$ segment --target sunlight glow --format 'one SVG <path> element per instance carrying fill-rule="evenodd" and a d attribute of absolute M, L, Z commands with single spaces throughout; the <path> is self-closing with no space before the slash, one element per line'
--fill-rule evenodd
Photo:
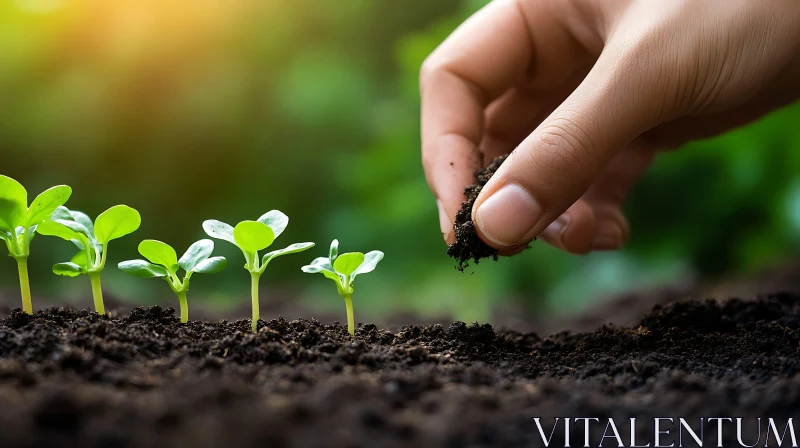
<path fill-rule="evenodd" d="M 20 9 L 26 12 L 32 13 L 43 14 L 54 12 L 62 7 L 66 2 L 66 0 L 15 0 L 15 5 Z"/>

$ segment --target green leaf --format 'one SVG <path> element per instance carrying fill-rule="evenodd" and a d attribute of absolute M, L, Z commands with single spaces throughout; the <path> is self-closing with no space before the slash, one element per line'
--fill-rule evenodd
<path fill-rule="evenodd" d="M 364 260 L 362 264 L 351 274 L 350 279 L 351 284 L 357 275 L 371 272 L 375 269 L 377 265 L 384 257 L 384 253 L 376 250 L 368 253 L 364 256 Z"/>
<path fill-rule="evenodd" d="M 29 227 L 40 223 L 49 219 L 58 206 L 63 206 L 71 195 L 72 191 L 71 187 L 64 185 L 59 185 L 51 188 L 43 192 L 36 197 L 27 211 L 27 221 L 26 226 Z"/>
<path fill-rule="evenodd" d="M 301 271 L 308 273 L 322 273 L 327 278 L 331 279 L 336 283 L 339 290 L 343 289 L 343 280 L 341 275 L 334 271 L 334 269 L 330 262 L 330 259 L 326 257 L 319 257 L 314 259 L 310 265 L 302 266 Z"/>
<path fill-rule="evenodd" d="M 47 222 L 54 222 L 61 225 L 66 227 L 71 230 L 77 233 L 82 234 L 88 237 L 93 237 L 89 231 L 86 227 L 79 223 L 75 221 L 71 220 L 52 220 Z"/>
<path fill-rule="evenodd" d="M 336 259 L 333 266 L 338 273 L 345 275 L 349 275 L 355 271 L 364 261 L 365 257 L 363 253 L 357 252 L 346 253 L 339 256 Z"/>
<path fill-rule="evenodd" d="M 94 225 L 90 217 L 86 214 L 82 212 L 74 210 L 69 211 L 69 212 L 72 219 L 82 225 L 87 229 L 89 238 L 94 240 Z"/>
<path fill-rule="evenodd" d="M 98 242 L 95 235 L 94 230 L 94 225 L 90 217 L 86 214 L 79 211 L 73 210 L 69 212 L 72 217 L 74 221 L 83 226 L 86 230 L 85 234 L 88 238 L 91 247 L 96 249 L 102 253 L 103 245 Z M 82 248 L 82 243 L 78 240 L 79 248 L 83 249 Z"/>
<path fill-rule="evenodd" d="M 272 259 L 283 255 L 302 252 L 314 246 L 315 244 L 311 242 L 304 243 L 296 243 L 289 246 L 283 249 L 276 250 L 268 253 L 263 256 L 262 261 L 262 266 L 267 265 Z"/>
<path fill-rule="evenodd" d="M 64 221 L 45 221 L 37 226 L 37 233 L 44 235 L 58 237 L 68 241 L 76 240 L 80 241 L 81 237 L 80 233 L 73 230 L 63 224 Z"/>
<path fill-rule="evenodd" d="M 82 268 L 83 272 L 86 272 L 88 269 L 89 261 L 87 255 L 85 251 L 79 251 L 71 258 L 70 262 L 79 266 Z"/>
<path fill-rule="evenodd" d="M 56 221 L 65 220 L 75 220 L 73 215 L 71 211 L 66 207 L 62 206 L 58 206 L 53 212 L 50 217 L 50 220 Z"/>
<path fill-rule="evenodd" d="M 84 251 L 85 249 L 85 247 L 82 241 L 77 239 L 72 239 L 74 240 L 70 240 L 80 251 Z"/>
<path fill-rule="evenodd" d="M 274 240 L 274 233 L 271 228 L 264 224 L 256 221 L 242 221 L 236 225 L 233 232 L 235 241 L 237 246 L 244 251 L 254 253 L 264 249 L 270 246 Z"/>
<path fill-rule="evenodd" d="M 168 271 L 173 272 L 177 271 L 178 267 L 178 261 L 176 251 L 169 245 L 157 240 L 144 240 L 139 244 L 138 249 L 139 253 L 152 263 L 166 267 Z"/>
<path fill-rule="evenodd" d="M 150 263 L 144 260 L 129 260 L 118 263 L 118 268 L 124 272 L 130 275 L 141 278 L 166 277 L 170 275 L 164 267 Z"/>
<path fill-rule="evenodd" d="M 338 249 L 339 243 L 337 239 L 334 239 L 331 244 L 329 251 L 329 259 L 332 264 L 337 257 L 338 255 Z"/>
<path fill-rule="evenodd" d="M 95 221 L 95 234 L 97 241 L 105 245 L 110 241 L 127 235 L 138 229 L 141 224 L 141 218 L 139 212 L 132 208 L 125 205 L 117 205 L 100 214 Z"/>
<path fill-rule="evenodd" d="M 83 274 L 82 268 L 77 264 L 70 262 L 65 263 L 59 263 L 53 266 L 52 270 L 55 274 L 63 276 L 71 277 L 75 277 Z"/>
<path fill-rule="evenodd" d="M 192 244 L 183 255 L 178 262 L 179 266 L 187 272 L 191 271 L 201 262 L 207 259 L 212 253 L 214 249 L 214 241 L 207 239 L 203 239 Z"/>
<path fill-rule="evenodd" d="M 317 257 L 308 265 L 302 267 L 301 270 L 304 272 L 309 273 L 330 272 L 335 274 L 333 267 L 328 258 L 324 257 Z"/>
<path fill-rule="evenodd" d="M 21 184 L 12 178 L 0 174 L 0 231 L 5 231 L 13 234 L 17 226 L 24 226 L 26 223 L 27 207 L 27 192 Z"/>
<path fill-rule="evenodd" d="M 277 238 L 286 228 L 288 226 L 289 220 L 288 216 L 278 210 L 272 210 L 261 216 L 257 221 L 262 223 L 266 225 L 271 228 L 274 234 L 274 238 Z"/>
<path fill-rule="evenodd" d="M 334 281 L 341 286 L 343 281 L 340 275 L 334 272 L 326 271 L 321 271 L 321 272 L 325 277 L 330 279 Z"/>
<path fill-rule="evenodd" d="M 227 262 L 226 258 L 221 256 L 217 256 L 206 259 L 197 264 L 191 272 L 210 274 L 216 273 L 223 270 L 227 266 Z"/>
<path fill-rule="evenodd" d="M 230 242 L 230 243 L 238 246 L 234 237 L 234 228 L 228 224 L 217 220 L 207 220 L 203 222 L 202 226 L 204 230 L 210 237 Z"/>

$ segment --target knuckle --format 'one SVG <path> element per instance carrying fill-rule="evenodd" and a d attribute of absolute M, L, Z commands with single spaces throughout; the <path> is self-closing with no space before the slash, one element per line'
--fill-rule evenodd
<path fill-rule="evenodd" d="M 420 68 L 419 78 L 420 82 L 420 86 L 423 86 L 437 74 L 441 72 L 443 68 L 443 65 L 440 59 L 436 56 L 436 52 L 434 52 L 425 59 L 422 64 Z"/>
<path fill-rule="evenodd" d="M 551 159 L 554 166 L 559 166 L 558 170 L 565 166 L 575 170 L 581 170 L 592 158 L 594 144 L 587 131 L 572 118 L 559 118 L 548 123 L 540 130 L 538 138 L 538 147 Z"/>

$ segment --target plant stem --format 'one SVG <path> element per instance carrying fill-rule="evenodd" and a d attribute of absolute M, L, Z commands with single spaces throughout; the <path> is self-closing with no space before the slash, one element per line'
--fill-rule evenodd
<path fill-rule="evenodd" d="M 251 289 L 252 311 L 252 330 L 255 334 L 257 331 L 257 327 L 260 314 L 259 307 L 259 283 L 260 273 L 256 272 L 251 272 Z"/>
<path fill-rule="evenodd" d="M 182 291 L 178 291 L 177 294 L 179 299 L 180 307 L 181 323 L 188 323 L 188 304 L 186 296 L 188 291 L 184 290 Z"/>
<path fill-rule="evenodd" d="M 27 256 L 25 257 L 16 257 L 18 267 L 23 310 L 25 313 L 32 314 L 32 302 L 31 298 L 27 262 Z"/>
<path fill-rule="evenodd" d="M 93 298 L 96 311 L 99 314 L 105 314 L 102 292 L 100 275 L 100 271 L 93 272 L 89 272 L 88 275 L 91 281 L 92 287 Z"/>
<path fill-rule="evenodd" d="M 352 335 L 354 335 L 354 330 L 355 326 L 354 322 L 354 318 L 352 302 L 351 298 L 352 294 L 345 294 L 344 297 L 347 313 L 348 328 L 348 332 Z"/>

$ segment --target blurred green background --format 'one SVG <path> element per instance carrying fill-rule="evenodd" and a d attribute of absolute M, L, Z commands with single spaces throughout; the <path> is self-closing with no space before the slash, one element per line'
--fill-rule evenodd
<path fill-rule="evenodd" d="M 423 59 L 464 19 L 487 2 L 483 0 L 7 0 L 0 3 L 0 172 L 20 180 L 33 195 L 54 184 L 69 183 L 75 191 L 68 205 L 94 216 L 112 205 L 123 202 L 140 210 L 144 223 L 138 232 L 112 244 L 109 262 L 138 257 L 134 247 L 143 238 L 167 240 L 180 251 L 203 235 L 200 223 L 209 217 L 235 223 L 277 208 L 291 216 L 291 225 L 275 245 L 314 240 L 319 246 L 309 252 L 276 260 L 262 279 L 263 290 L 317 308 L 344 312 L 332 284 L 324 278 L 301 273 L 299 267 L 325 252 L 330 240 L 339 237 L 344 251 L 381 249 L 388 255 L 376 272 L 359 280 L 355 305 L 362 317 L 406 311 L 485 321 L 495 308 L 520 303 L 533 313 L 571 312 L 614 292 L 681 280 L 751 272 L 790 256 L 800 242 L 800 106 L 785 109 L 744 129 L 660 157 L 631 200 L 628 209 L 634 236 L 625 252 L 584 257 L 567 256 L 540 244 L 512 259 L 482 263 L 459 274 L 444 253 L 434 201 L 422 174 L 419 151 L 418 69 Z M 70 243 L 41 237 L 34 240 L 30 264 L 34 296 L 76 300 L 90 307 L 88 279 L 57 278 L 49 266 L 72 255 Z M 191 302 L 223 306 L 247 302 L 248 278 L 239 252 L 227 243 L 217 242 L 218 251 L 233 261 L 221 275 L 194 278 Z M 115 269 L 106 269 L 104 284 L 108 294 L 134 303 L 173 303 L 174 297 L 162 281 L 131 279 Z M 0 264 L 1 288 L 16 295 L 16 270 L 12 258 Z"/>

